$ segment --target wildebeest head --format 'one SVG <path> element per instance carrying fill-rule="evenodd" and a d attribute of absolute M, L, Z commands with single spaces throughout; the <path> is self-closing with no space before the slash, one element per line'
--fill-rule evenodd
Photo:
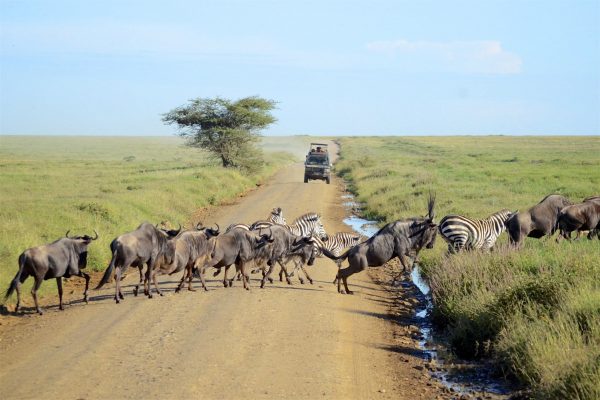
<path fill-rule="evenodd" d="M 92 237 L 88 235 L 79 236 L 75 236 L 69 237 L 70 230 L 68 230 L 65 235 L 65 237 L 73 241 L 73 245 L 79 257 L 78 266 L 82 269 L 86 267 L 87 263 L 88 246 L 92 241 L 97 240 L 99 236 L 97 232 L 94 229 L 95 237 Z"/>
<path fill-rule="evenodd" d="M 411 237 L 417 237 L 416 245 L 419 249 L 424 248 L 430 249 L 434 247 L 438 230 L 437 225 L 434 221 L 435 217 L 435 213 L 434 209 L 435 205 L 435 194 L 430 193 L 428 203 L 428 215 L 420 221 L 415 220 L 411 226 Z"/>
<path fill-rule="evenodd" d="M 156 226 L 157 228 L 158 229 L 165 234 L 170 238 L 176 237 L 181 231 L 182 229 L 181 224 L 179 224 L 179 228 L 177 230 L 169 229 L 158 228 L 158 225 Z"/>
<path fill-rule="evenodd" d="M 262 230 L 263 229 L 259 230 L 259 234 L 255 237 L 255 241 L 256 247 L 257 249 L 262 247 L 268 243 L 273 243 L 274 241 L 273 233 L 271 229 L 269 227 L 269 234 L 262 234 Z"/>
<path fill-rule="evenodd" d="M 201 223 L 198 223 L 195 229 L 199 231 L 203 231 L 209 240 L 212 237 L 218 236 L 220 232 L 220 228 L 218 224 L 216 224 L 216 229 L 209 228 L 207 227 L 203 227 Z"/>

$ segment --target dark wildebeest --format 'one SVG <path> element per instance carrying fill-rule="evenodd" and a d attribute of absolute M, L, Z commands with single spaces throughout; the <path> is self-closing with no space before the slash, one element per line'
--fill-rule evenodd
<path fill-rule="evenodd" d="M 572 204 L 571 202 L 561 195 L 552 194 L 547 196 L 536 205 L 532 207 L 526 212 L 519 212 L 512 215 L 506 222 L 507 231 L 509 235 L 510 243 L 516 246 L 520 246 L 525 237 L 541 238 L 546 235 L 553 235 L 558 227 L 558 216 L 562 208 Z"/>
<path fill-rule="evenodd" d="M 195 230 L 182 232 L 173 239 L 169 241 L 167 245 L 171 248 L 165 253 L 170 254 L 174 253 L 171 263 L 167 263 L 168 257 L 164 256 L 157 264 L 154 269 L 153 280 L 155 286 L 158 293 L 163 296 L 157 284 L 156 275 L 172 275 L 183 270 L 184 272 L 180 282 L 176 290 L 178 293 L 182 288 L 187 277 L 188 281 L 188 290 L 195 291 L 192 287 L 193 269 L 204 264 L 209 251 L 208 240 L 212 237 L 218 236 L 220 232 L 218 224 L 216 229 L 206 228 L 197 225 Z"/>
<path fill-rule="evenodd" d="M 591 240 L 597 233 L 597 230 L 600 229 L 600 197 L 595 196 L 586 199 L 581 203 L 568 206 L 563 208 L 560 212 L 558 219 L 558 224 L 560 231 L 560 235 L 557 239 L 558 242 L 561 237 L 570 240 L 572 231 L 577 231 L 576 239 L 578 239 L 582 231 L 589 231 L 587 238 Z"/>
<path fill-rule="evenodd" d="M 31 248 L 24 251 L 19 257 L 19 269 L 6 292 L 5 299 L 9 297 L 16 288 L 17 294 L 16 312 L 19 312 L 21 299 L 20 286 L 29 276 L 33 276 L 35 281 L 31 292 L 34 300 L 37 312 L 41 315 L 43 312 L 38 303 L 37 292 L 43 280 L 56 278 L 59 297 L 59 309 L 63 310 L 63 301 L 62 278 L 68 278 L 72 276 L 83 277 L 86 282 L 83 300 L 87 303 L 90 276 L 82 271 L 87 266 L 87 253 L 89 244 L 98 238 L 97 232 L 93 238 L 87 235 L 70 237 L 68 230 L 65 237 L 46 245 Z"/>
<path fill-rule="evenodd" d="M 207 290 L 204 277 L 206 269 L 214 267 L 219 269 L 225 267 L 223 283 L 225 287 L 232 286 L 233 280 L 227 280 L 227 272 L 231 265 L 235 264 L 236 268 L 241 274 L 244 288 L 249 290 L 245 268 L 246 263 L 252 260 L 256 257 L 257 250 L 273 240 L 272 235 L 260 234 L 238 227 L 227 232 L 219 236 L 213 237 L 209 240 L 209 256 L 204 264 L 199 271 L 199 275 L 203 288 Z"/>
<path fill-rule="evenodd" d="M 432 248 L 435 242 L 437 231 L 437 226 L 434 222 L 434 214 L 435 196 L 430 196 L 428 204 L 428 217 L 400 220 L 387 224 L 368 240 L 353 247 L 340 256 L 336 256 L 324 248 L 323 253 L 334 261 L 348 259 L 349 266 L 338 271 L 337 277 L 338 292 L 344 294 L 339 284 L 343 281 L 346 293 L 351 294 L 354 293 L 348 289 L 347 281 L 348 277 L 369 267 L 380 267 L 395 257 L 399 259 L 405 271 L 411 269 L 405 257 L 417 257 L 420 250 L 425 247 Z"/>
<path fill-rule="evenodd" d="M 173 254 L 169 250 L 168 241 L 179 234 L 180 230 L 172 230 L 166 231 L 158 228 L 148 222 L 144 222 L 134 231 L 123 234 L 112 241 L 110 246 L 112 255 L 112 258 L 109 265 L 96 289 L 100 288 L 109 281 L 113 271 L 116 266 L 115 277 L 116 286 L 115 289 L 115 300 L 117 304 L 124 298 L 120 288 L 121 276 L 129 266 L 137 267 L 140 271 L 140 285 L 142 281 L 142 270 L 145 263 L 147 265 L 146 276 L 144 280 L 144 293 L 150 298 L 152 298 L 150 284 L 150 280 L 155 263 L 164 256 L 167 256 L 167 262 L 171 263 Z M 139 284 L 134 288 L 134 295 L 137 295 Z"/>
<path fill-rule="evenodd" d="M 270 227 L 272 235 L 273 241 L 257 251 L 255 259 L 255 263 L 259 268 L 263 268 L 265 261 L 269 268 L 262 278 L 261 285 L 263 289 L 267 279 L 272 282 L 271 275 L 277 263 L 279 264 L 286 276 L 287 283 L 291 284 L 284 260 L 289 256 L 293 254 L 308 256 L 307 262 L 311 265 L 314 263 L 314 256 L 311 257 L 313 244 L 312 236 L 305 237 L 293 234 L 286 226 L 278 225 L 274 225 Z M 309 247 L 305 255 L 302 250 L 305 247 Z"/>

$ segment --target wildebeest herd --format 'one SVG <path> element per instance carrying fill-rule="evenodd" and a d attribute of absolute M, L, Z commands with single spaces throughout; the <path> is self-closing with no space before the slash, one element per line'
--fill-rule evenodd
<path fill-rule="evenodd" d="M 136 267 L 139 271 L 139 283 L 132 289 L 135 296 L 143 284 L 144 295 L 152 298 L 152 283 L 158 294 L 162 296 L 156 276 L 182 273 L 176 292 L 180 291 L 187 281 L 189 290 L 193 290 L 192 283 L 194 277 L 198 278 L 206 291 L 205 272 L 212 268 L 216 277 L 223 269 L 223 285 L 230 288 L 237 276 L 245 289 L 249 289 L 249 272 L 262 272 L 261 289 L 269 281 L 276 265 L 280 265 L 279 278 L 291 285 L 291 278 L 297 271 L 301 284 L 300 269 L 309 282 L 313 283 L 304 266 L 313 264 L 316 257 L 325 256 L 335 261 L 338 266 L 336 280 L 338 292 L 352 294 L 347 285 L 348 277 L 369 267 L 381 266 L 394 258 L 398 258 L 405 272 L 411 268 L 422 248 L 433 248 L 438 231 L 447 243 L 449 253 L 457 253 L 463 250 L 492 249 L 499 235 L 507 229 L 510 243 L 516 247 L 521 245 L 525 237 L 539 238 L 560 231 L 559 239 L 571 239 L 572 232 L 576 232 L 578 239 L 582 232 L 588 231 L 587 239 L 600 238 L 600 196 L 589 197 L 575 205 L 561 195 L 551 194 L 525 212 L 502 210 L 485 219 L 477 220 L 457 215 L 446 215 L 439 223 L 435 224 L 435 196 L 430 195 L 426 217 L 407 218 L 387 224 L 371 237 L 365 240 L 358 234 L 343 232 L 328 236 L 318 213 L 305 213 L 288 226 L 280 207 L 273 209 L 267 220 L 257 221 L 249 225 L 238 223 L 230 225 L 223 234 L 218 225 L 214 229 L 199 225 L 189 230 L 169 230 L 144 222 L 136 230 L 120 235 L 110 243 L 111 261 L 96 289 L 100 288 L 114 278 L 116 303 L 125 298 L 121 289 L 121 281 L 128 267 Z M 25 250 L 19 257 L 19 268 L 6 293 L 6 300 L 16 289 L 17 295 L 16 313 L 20 310 L 21 297 L 20 286 L 31 275 L 35 281 L 31 292 L 38 313 L 42 314 L 36 294 L 43 280 L 56 278 L 59 296 L 59 309 L 63 309 L 62 278 L 77 276 L 85 278 L 84 302 L 88 302 L 89 275 L 82 271 L 86 267 L 88 246 L 99 236 L 69 236 L 68 230 L 66 236 L 49 244 Z M 228 279 L 228 270 L 235 265 L 236 275 Z M 349 267 L 341 268 L 341 263 L 348 258 Z M 289 263 L 293 263 L 292 271 L 287 270 Z"/>

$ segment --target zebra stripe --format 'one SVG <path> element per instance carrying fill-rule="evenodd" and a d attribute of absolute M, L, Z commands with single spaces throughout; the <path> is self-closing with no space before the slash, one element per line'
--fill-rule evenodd
<path fill-rule="evenodd" d="M 285 227 L 293 234 L 297 236 L 311 236 L 320 238 L 318 239 L 323 239 L 327 238 L 327 234 L 318 214 L 314 213 L 308 213 L 299 217 L 290 225 L 282 225 Z M 250 230 L 267 229 L 276 223 L 269 221 L 257 221 L 250 226 Z"/>
<path fill-rule="evenodd" d="M 512 214 L 509 210 L 504 209 L 491 215 L 485 219 L 476 220 L 457 215 L 449 215 L 444 217 L 439 224 L 439 232 L 448 244 L 448 252 L 458 252 L 464 249 L 468 250 L 479 249 L 487 250 L 492 248 L 500 234 L 506 229 L 505 222 Z"/>
<path fill-rule="evenodd" d="M 323 241 L 317 238 L 313 238 L 314 244 L 318 251 L 317 257 L 323 257 L 323 249 L 325 249 L 337 256 L 341 255 L 343 250 L 347 248 L 352 247 L 361 242 L 362 236 L 357 234 L 344 232 L 340 232 L 328 237 L 328 241 Z"/>

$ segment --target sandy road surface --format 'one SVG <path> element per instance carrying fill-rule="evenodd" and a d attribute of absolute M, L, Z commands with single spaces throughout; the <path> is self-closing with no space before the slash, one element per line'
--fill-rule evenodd
<path fill-rule="evenodd" d="M 4 321 L 0 327 L 0 384 L 3 398 L 87 399 L 170 398 L 236 399 L 241 398 L 338 398 L 342 399 L 393 398 L 437 398 L 445 395 L 422 367 L 424 361 L 410 354 L 415 342 L 406 336 L 402 327 L 388 319 L 388 296 L 365 272 L 350 278 L 355 296 L 340 296 L 331 282 L 337 269 L 330 260 L 322 259 L 308 269 L 315 281 L 314 285 L 300 285 L 295 277 L 293 287 L 277 282 L 261 290 L 257 278 L 251 281 L 252 291 L 242 290 L 240 282 L 228 290 L 208 273 L 210 291 L 172 293 L 178 276 L 163 280 L 164 297 L 133 297 L 128 286 L 124 303 L 114 305 L 112 287 L 93 293 L 90 305 L 75 303 L 62 312 L 48 307 L 44 316 L 0 316 Z M 345 211 L 340 204 L 341 190 L 336 180 L 329 186 L 322 182 L 302 183 L 302 165 L 298 164 L 279 172 L 272 181 L 232 205 L 222 207 L 203 217 L 206 225 L 216 221 L 223 227 L 233 222 L 249 222 L 265 218 L 273 207 L 280 206 L 289 221 L 307 211 L 320 212 L 329 233 L 350 229 L 342 223 Z M 125 285 L 133 283 L 136 274 L 131 269 Z M 78 289 L 72 298 L 80 298 Z M 57 298 L 47 299 L 54 305 Z"/>

